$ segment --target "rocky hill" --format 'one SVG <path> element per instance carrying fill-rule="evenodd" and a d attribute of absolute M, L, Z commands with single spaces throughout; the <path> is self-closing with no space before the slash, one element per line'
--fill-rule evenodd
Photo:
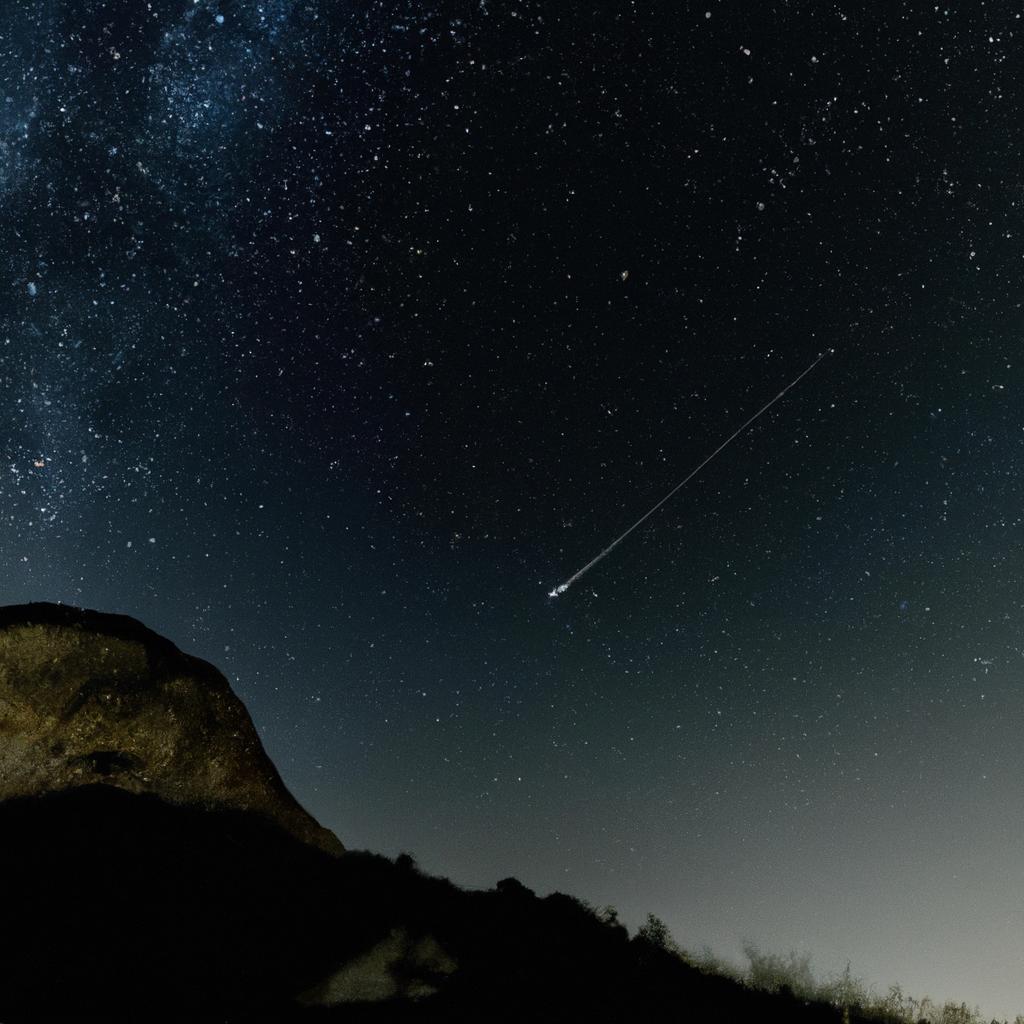
<path fill-rule="evenodd" d="M 175 804 L 230 808 L 261 814 L 301 840 L 331 853 L 342 853 L 342 844 L 298 805 L 264 751 L 250 717 L 222 674 L 209 663 L 182 653 L 174 645 L 131 618 L 51 604 L 33 604 L 0 608 L 0 799 L 40 794 L 97 783 L 135 793 L 150 793 Z"/>

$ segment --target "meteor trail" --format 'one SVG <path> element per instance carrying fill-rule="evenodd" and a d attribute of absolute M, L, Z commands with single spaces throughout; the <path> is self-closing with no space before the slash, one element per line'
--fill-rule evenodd
<path fill-rule="evenodd" d="M 835 351 L 831 348 L 823 352 L 802 372 L 765 405 L 745 422 L 656 504 L 591 560 L 573 575 L 548 593 L 549 598 L 558 597 L 566 591 L 586 573 L 609 554 L 627 537 L 669 500 L 732 442 L 806 376 L 829 354 Z"/>

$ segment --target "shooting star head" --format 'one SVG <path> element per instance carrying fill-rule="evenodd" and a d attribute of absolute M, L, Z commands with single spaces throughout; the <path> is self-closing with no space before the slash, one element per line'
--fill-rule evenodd
<path fill-rule="evenodd" d="M 548 597 L 554 598 L 559 596 L 567 590 L 569 585 L 568 583 L 563 583 L 556 587 L 556 588 L 549 592 Z"/>

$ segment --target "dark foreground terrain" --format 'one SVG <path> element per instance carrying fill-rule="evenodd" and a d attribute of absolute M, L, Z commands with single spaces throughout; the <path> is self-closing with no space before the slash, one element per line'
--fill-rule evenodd
<path fill-rule="evenodd" d="M 34 1021 L 515 1021 L 842 1021 L 842 1010 L 788 996 L 755 993 L 727 979 L 703 974 L 648 938 L 633 937 L 566 894 L 538 898 L 511 878 L 488 892 L 463 892 L 445 880 L 426 877 L 404 856 L 396 863 L 372 854 L 350 853 L 338 859 L 298 841 L 276 826 L 242 813 L 173 806 L 157 798 L 99 785 L 0 803 L 0 870 L 5 880 L 4 923 L 0 933 L 0 1019 L 7 1024 Z M 444 951 L 443 963 L 397 957 L 379 968 L 399 998 L 323 1007 L 300 1005 L 294 997 L 389 938 L 396 931 Z"/>
<path fill-rule="evenodd" d="M 674 952 L 664 927 L 643 929 L 633 938 L 613 919 L 562 893 L 540 899 L 512 878 L 485 892 L 468 892 L 418 871 L 411 859 L 350 852 L 295 801 L 267 756 L 248 713 L 221 673 L 130 618 L 49 603 L 0 608 L 0 877 L 4 884 L 0 934 L 0 1024 L 102 1022 L 390 1021 L 752 1021 L 833 1022 L 870 1019 L 789 993 L 770 995 L 696 968 Z"/>

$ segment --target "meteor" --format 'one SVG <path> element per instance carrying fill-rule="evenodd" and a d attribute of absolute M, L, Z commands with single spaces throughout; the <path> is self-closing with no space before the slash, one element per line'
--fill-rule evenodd
<path fill-rule="evenodd" d="M 773 398 L 745 422 L 648 511 L 578 571 L 548 593 L 548 598 L 555 598 L 563 594 L 586 573 L 606 557 L 625 539 L 668 501 L 709 463 L 806 376 L 828 355 L 834 353 L 834 348 L 830 348 L 818 355 L 816 359 Z"/>

